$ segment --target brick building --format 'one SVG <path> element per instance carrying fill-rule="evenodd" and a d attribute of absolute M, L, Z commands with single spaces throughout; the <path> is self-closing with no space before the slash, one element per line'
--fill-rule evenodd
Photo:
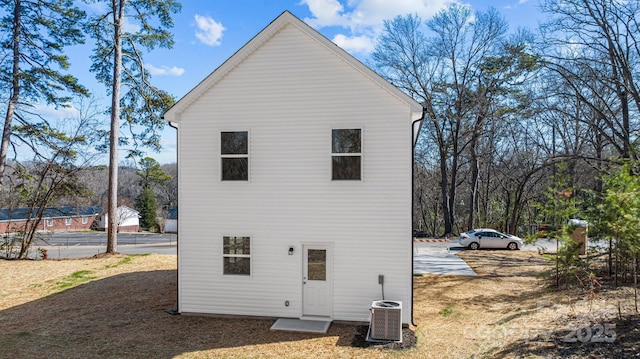
<path fill-rule="evenodd" d="M 38 226 L 38 230 L 47 231 L 80 231 L 89 230 L 97 217 L 101 211 L 101 206 L 85 206 L 81 207 L 67 206 L 45 208 L 42 215 L 42 219 Z M 25 224 L 29 221 L 33 221 L 38 215 L 39 209 L 21 208 L 12 209 L 8 208 L 0 208 L 0 233 L 9 233 L 24 230 Z"/>

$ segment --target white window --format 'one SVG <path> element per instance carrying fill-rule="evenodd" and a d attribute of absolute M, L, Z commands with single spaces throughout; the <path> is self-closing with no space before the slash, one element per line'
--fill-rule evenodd
<path fill-rule="evenodd" d="M 72 224 L 72 219 L 70 218 L 65 218 L 65 224 L 68 226 Z"/>
<path fill-rule="evenodd" d="M 361 129 L 332 129 L 332 180 L 361 180 L 362 159 L 361 144 Z"/>
<path fill-rule="evenodd" d="M 52 227 L 54 226 L 54 222 L 53 219 L 46 219 L 46 226 L 48 227 Z"/>
<path fill-rule="evenodd" d="M 221 132 L 221 179 L 224 181 L 248 181 L 249 166 L 248 143 L 248 131 L 237 131 L 235 132 Z"/>
<path fill-rule="evenodd" d="M 88 222 L 88 218 L 86 217 L 82 217 L 82 224 L 87 224 Z"/>
<path fill-rule="evenodd" d="M 250 242 L 250 237 L 225 236 L 223 239 L 223 274 L 228 275 L 250 275 L 251 271 Z"/>

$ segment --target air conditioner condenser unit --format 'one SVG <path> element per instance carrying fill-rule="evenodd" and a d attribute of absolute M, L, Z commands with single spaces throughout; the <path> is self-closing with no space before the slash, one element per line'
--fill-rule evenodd
<path fill-rule="evenodd" d="M 381 300 L 379 301 L 373 301 L 371 307 L 371 316 L 369 332 L 369 338 L 373 341 L 402 341 L 402 301 L 395 301 Z"/>

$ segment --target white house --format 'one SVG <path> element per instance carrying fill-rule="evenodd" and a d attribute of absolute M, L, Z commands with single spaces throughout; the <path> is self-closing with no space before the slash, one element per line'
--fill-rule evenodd
<path fill-rule="evenodd" d="M 163 232 L 166 233 L 177 233 L 177 208 L 173 208 L 168 210 L 163 220 L 164 222 L 164 227 Z"/>
<path fill-rule="evenodd" d="M 403 301 L 402 322 L 411 323 L 412 293 L 412 152 L 423 107 L 289 12 L 284 12 L 166 112 L 165 119 L 177 128 L 179 185 L 178 312 L 185 313 L 324 319 L 346 321 L 369 321 L 371 301 L 383 299 Z M 383 285 L 379 284 L 379 276 L 384 276 Z"/>
<path fill-rule="evenodd" d="M 137 232 L 139 229 L 139 212 L 129 207 L 125 206 L 118 206 L 116 211 L 117 215 L 118 229 L 119 232 Z M 105 212 L 96 219 L 96 225 L 97 229 L 106 231 L 108 228 L 108 213 Z"/>

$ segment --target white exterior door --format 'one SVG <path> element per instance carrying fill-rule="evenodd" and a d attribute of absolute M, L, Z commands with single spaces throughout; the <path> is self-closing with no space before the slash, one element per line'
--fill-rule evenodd
<path fill-rule="evenodd" d="M 303 304 L 302 313 L 303 317 L 325 317 L 330 318 L 332 315 L 333 302 L 332 287 L 332 253 L 330 245 L 304 245 L 303 256 L 303 276 L 302 280 L 303 290 Z"/>

